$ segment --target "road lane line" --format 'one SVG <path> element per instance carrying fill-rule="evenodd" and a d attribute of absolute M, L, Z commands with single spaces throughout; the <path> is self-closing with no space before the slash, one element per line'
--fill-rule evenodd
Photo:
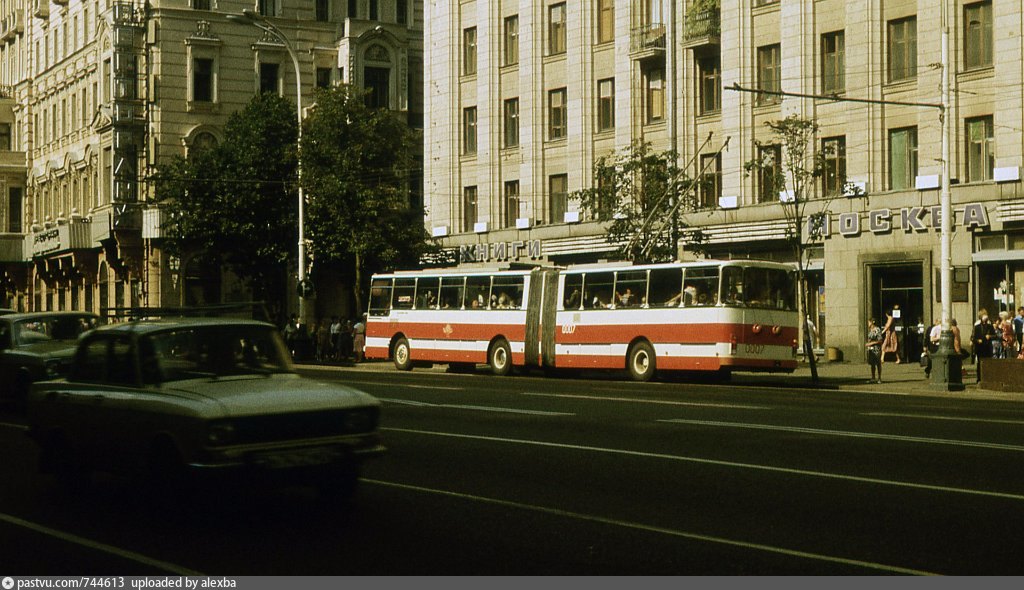
<path fill-rule="evenodd" d="M 422 435 L 506 443 L 541 447 L 593 452 L 657 459 L 716 466 L 837 480 L 939 492 L 1024 501 L 1024 495 L 1010 493 L 935 485 L 807 470 L 711 459 L 687 456 L 570 444 L 477 435 L 387 427 L 381 427 L 381 431 L 398 432 Z"/>
<path fill-rule="evenodd" d="M 678 406 L 701 407 L 706 407 L 730 409 L 767 410 L 773 409 L 769 407 L 738 404 L 709 403 L 693 402 L 686 402 L 663 400 L 655 400 L 631 398 L 565 394 L 551 394 L 531 392 L 524 392 L 519 395 L 530 396 L 607 401 L 616 401 Z"/>
<path fill-rule="evenodd" d="M 452 386 L 439 386 L 427 385 L 409 384 L 393 383 L 377 381 L 367 381 L 351 380 L 345 379 L 344 384 L 366 385 L 395 387 L 396 386 L 405 388 L 443 390 L 452 391 L 465 391 L 467 388 Z"/>
<path fill-rule="evenodd" d="M 28 521 L 12 515 L 0 513 L 0 522 L 4 522 L 58 539 L 115 556 L 181 576 L 201 576 L 205 574 L 174 564 L 145 556 L 135 552 L 92 540 L 73 534 Z"/>
<path fill-rule="evenodd" d="M 409 384 L 399 386 L 403 387 L 417 389 L 445 390 L 452 391 L 463 391 L 466 389 L 462 387 L 450 386 L 437 386 L 427 385 Z"/>
<path fill-rule="evenodd" d="M 418 407 L 424 407 L 448 409 L 456 409 L 497 412 L 543 416 L 574 416 L 577 414 L 571 413 L 513 408 L 459 404 L 440 404 L 397 398 L 389 398 L 377 397 L 377 399 L 383 402 Z"/>
<path fill-rule="evenodd" d="M 1024 425 L 1024 420 L 1013 420 L 991 419 L 951 416 L 912 414 L 876 412 L 860 413 L 864 416 L 883 417 L 897 417 L 921 419 L 986 423 L 1020 425 Z"/>
<path fill-rule="evenodd" d="M 25 431 L 29 430 L 27 425 L 19 424 L 12 423 L 0 422 L 0 427 L 8 428 L 18 430 Z"/>
<path fill-rule="evenodd" d="M 858 438 L 953 446 L 1024 452 L 1024 446 L 963 440 L 920 437 L 849 431 L 845 431 L 786 426 L 697 420 L 679 419 L 664 419 L 657 422 L 705 426 L 760 430 L 777 431 L 851 438 Z"/>
<path fill-rule="evenodd" d="M 938 575 L 931 572 L 872 562 L 809 552 L 781 547 L 697 533 L 594 515 L 488 497 L 381 480 L 362 478 L 362 482 L 399 489 L 450 497 L 577 520 L 688 539 L 701 542 L 717 544 L 831 563 L 860 567 L 884 572 L 911 575 Z"/>

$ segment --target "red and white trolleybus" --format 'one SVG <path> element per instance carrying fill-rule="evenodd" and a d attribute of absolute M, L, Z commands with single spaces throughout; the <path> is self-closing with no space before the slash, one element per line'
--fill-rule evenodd
<path fill-rule="evenodd" d="M 367 358 L 393 359 L 397 368 L 408 371 L 416 363 L 487 363 L 495 374 L 506 375 L 515 367 L 626 369 L 636 380 L 649 380 L 657 370 L 728 372 L 735 370 L 792 372 L 796 367 L 797 325 L 795 277 L 791 265 L 747 260 L 640 265 L 608 264 L 563 269 L 419 271 L 377 275 L 372 278 L 365 348 Z"/>

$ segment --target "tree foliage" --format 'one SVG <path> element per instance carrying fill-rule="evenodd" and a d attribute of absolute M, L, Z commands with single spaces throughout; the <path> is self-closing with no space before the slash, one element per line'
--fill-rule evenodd
<path fill-rule="evenodd" d="M 647 142 L 636 142 L 618 153 L 597 159 L 594 165 L 595 186 L 574 192 L 570 197 L 580 202 L 581 209 L 592 219 L 608 222 L 607 239 L 617 246 L 616 254 L 619 258 L 639 263 L 674 260 L 677 255 L 676 239 L 680 228 L 679 212 L 693 210 L 696 203 L 694 194 L 695 184 L 677 165 L 677 154 L 672 151 L 656 152 Z"/>
<path fill-rule="evenodd" d="M 256 297 L 282 303 L 288 259 L 294 257 L 297 249 L 296 114 L 293 104 L 274 94 L 263 94 L 253 98 L 243 109 L 231 115 L 226 123 L 223 141 L 211 148 L 190 150 L 188 157 L 177 157 L 159 168 L 154 178 L 156 199 L 168 214 L 164 229 L 168 238 L 167 249 L 180 255 L 203 252 L 216 255 L 240 277 L 250 283 Z"/>
<path fill-rule="evenodd" d="M 426 241 L 422 209 L 409 207 L 410 183 L 414 169 L 413 147 L 416 137 L 408 125 L 389 110 L 367 108 L 363 92 L 346 85 L 318 91 L 315 107 L 305 121 L 303 132 L 303 182 L 308 191 L 307 224 L 311 252 L 316 264 L 339 268 L 352 279 L 357 310 L 362 308 L 364 278 L 378 270 L 417 263 Z"/>

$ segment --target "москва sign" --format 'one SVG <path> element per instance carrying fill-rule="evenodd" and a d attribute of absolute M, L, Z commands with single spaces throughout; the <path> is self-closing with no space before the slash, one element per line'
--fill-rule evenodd
<path fill-rule="evenodd" d="M 875 234 L 884 234 L 899 230 L 907 232 L 922 232 L 932 229 L 941 229 L 941 205 L 926 207 L 906 207 L 897 210 L 886 208 L 869 211 L 866 216 L 861 212 L 840 213 L 835 221 L 838 233 L 845 237 L 855 237 L 866 231 Z M 953 224 L 969 229 L 988 227 L 990 223 L 987 211 L 982 203 L 969 203 L 953 211 L 954 215 Z M 829 237 L 832 233 L 832 215 L 827 215 L 817 220 L 809 218 L 808 223 L 824 223 L 821 229 L 821 237 Z"/>

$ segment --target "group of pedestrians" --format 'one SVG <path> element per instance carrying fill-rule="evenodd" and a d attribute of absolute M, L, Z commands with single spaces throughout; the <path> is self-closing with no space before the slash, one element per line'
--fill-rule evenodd
<path fill-rule="evenodd" d="M 950 319 L 953 352 L 965 360 L 969 357 L 975 365 L 977 381 L 982 381 L 982 360 L 988 358 L 1024 360 L 1024 307 L 1019 307 L 1014 317 L 1007 311 L 1001 311 L 993 323 L 986 309 L 980 309 L 971 333 L 970 352 L 964 349 L 956 319 Z M 874 318 L 868 319 L 868 332 L 866 344 L 868 364 L 871 368 L 871 383 L 881 383 L 883 365 L 887 354 L 895 353 L 897 364 L 904 360 L 900 358 L 899 336 L 894 319 L 898 308 L 891 314 L 886 314 L 887 320 L 885 326 L 879 326 Z M 930 356 L 938 350 L 942 329 L 940 320 L 935 320 L 924 345 L 921 363 L 925 370 L 926 376 L 930 376 L 932 365 Z"/>
<path fill-rule="evenodd" d="M 362 320 L 342 319 L 336 315 L 331 317 L 330 321 L 323 319 L 318 319 L 309 327 L 299 321 L 294 313 L 282 329 L 285 342 L 294 360 L 314 360 L 318 362 L 340 362 L 351 361 L 360 362 L 364 361 L 365 336 L 365 313 Z"/>

